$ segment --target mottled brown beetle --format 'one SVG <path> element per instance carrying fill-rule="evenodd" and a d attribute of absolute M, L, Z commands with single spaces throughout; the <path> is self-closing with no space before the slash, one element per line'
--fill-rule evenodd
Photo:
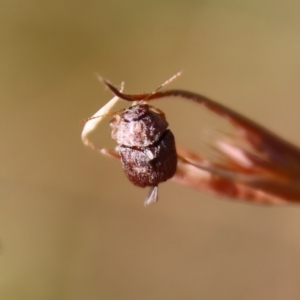
<path fill-rule="evenodd" d="M 144 103 L 140 103 L 126 109 L 121 115 L 116 115 L 111 122 L 112 129 L 112 137 L 118 144 L 118 151 L 120 155 L 123 168 L 127 176 L 132 183 L 140 187 L 151 186 L 149 195 L 146 200 L 145 204 L 157 201 L 157 188 L 158 184 L 171 178 L 176 171 L 177 159 L 174 136 L 168 128 L 168 124 L 163 114 L 153 107 Z"/>
<path fill-rule="evenodd" d="M 126 175 L 131 182 L 137 186 L 142 187 L 150 187 L 149 193 L 145 201 L 145 206 L 158 200 L 158 184 L 172 178 L 176 171 L 177 161 L 177 156 L 174 136 L 168 128 L 168 123 L 163 112 L 156 108 L 147 104 L 147 98 L 134 103 L 120 114 L 115 114 L 110 123 L 112 130 L 112 138 L 116 141 L 118 145 L 116 149 L 120 157 Z M 82 138 L 84 143 L 92 148 L 97 149 L 92 143 L 87 139 L 87 134 L 94 129 L 96 125 L 100 122 L 102 117 L 110 115 L 109 111 L 111 105 L 104 107 L 92 117 L 88 119 L 85 127 L 82 133 Z M 115 152 L 105 149 L 99 149 L 103 153 L 113 156 L 117 156 Z M 181 74 L 178 73 L 158 88 L 155 92 L 163 86 Z M 100 77 L 99 79 L 107 85 L 109 83 Z M 112 101 L 117 101 L 114 97 L 108 104 Z M 92 125 L 88 122 L 95 122 Z"/>

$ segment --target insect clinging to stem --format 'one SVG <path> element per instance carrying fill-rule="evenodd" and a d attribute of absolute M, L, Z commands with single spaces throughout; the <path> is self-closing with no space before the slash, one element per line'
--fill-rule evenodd
<path fill-rule="evenodd" d="M 165 84 L 152 93 L 132 94 L 126 94 L 122 93 L 123 87 L 119 90 L 103 78 L 98 78 L 115 94 L 114 98 L 103 107 L 86 122 L 82 135 L 82 139 L 85 144 L 95 149 L 94 145 L 88 140 L 87 136 L 105 116 L 109 114 L 111 107 L 119 98 L 134 102 L 128 112 L 139 110 L 138 116 L 142 118 L 151 110 L 162 123 L 166 122 L 163 112 L 147 104 L 152 100 L 168 97 L 179 97 L 202 105 L 214 113 L 229 120 L 237 131 L 235 138 L 226 134 L 214 138 L 213 143 L 215 149 L 220 153 L 221 161 L 212 161 L 179 145 L 173 146 L 174 141 L 165 143 L 164 149 L 157 156 L 153 156 L 154 151 L 148 153 L 147 147 L 159 145 L 168 134 L 167 124 L 163 125 L 162 129 L 155 139 L 149 144 L 144 144 L 137 147 L 123 144 L 124 148 L 131 147 L 135 150 L 142 151 L 142 155 L 138 156 L 150 162 L 152 158 L 159 158 L 168 165 L 177 161 L 177 167 L 172 167 L 172 171 L 155 185 L 151 185 L 151 191 L 145 202 L 146 204 L 157 201 L 157 184 L 170 178 L 177 183 L 221 196 L 253 202 L 273 204 L 300 203 L 300 149 L 248 118 L 221 104 L 199 94 L 183 90 L 160 90 Z M 125 131 L 120 130 L 122 122 L 131 122 L 119 115 L 114 118 L 112 136 L 118 141 L 119 135 L 123 135 Z M 125 166 L 126 164 L 119 147 L 119 152 L 100 148 L 101 153 L 120 159 Z M 137 159 L 136 165 L 138 168 L 139 164 Z M 167 151 L 172 148 L 171 154 Z M 171 78 L 176 78 L 178 74 Z"/>
<path fill-rule="evenodd" d="M 113 118 L 110 123 L 112 130 L 112 137 L 118 144 L 116 151 L 104 149 L 99 150 L 104 154 L 114 156 L 119 155 L 126 175 L 131 182 L 140 187 L 150 187 L 148 195 L 145 201 L 145 205 L 156 202 L 158 198 L 158 184 L 172 178 L 176 171 L 177 161 L 177 156 L 174 135 L 168 128 L 168 123 L 163 112 L 147 103 L 147 97 L 133 103 L 129 108 L 122 110 L 120 114 L 115 113 Z M 112 114 L 109 111 L 111 104 L 116 102 L 116 98 L 113 98 L 108 104 L 87 121 L 82 134 L 82 138 L 85 144 L 95 149 L 95 146 L 87 139 L 87 135 L 91 130 L 91 126 L 88 122 L 93 121 L 95 125 L 95 119 L 99 116 L 97 123 L 101 117 Z M 154 93 L 181 74 L 179 72 L 156 89 Z M 100 80 L 105 83 L 105 80 L 99 77 Z"/>

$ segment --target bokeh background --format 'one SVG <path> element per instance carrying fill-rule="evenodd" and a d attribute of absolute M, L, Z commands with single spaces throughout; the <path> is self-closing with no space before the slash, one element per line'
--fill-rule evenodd
<path fill-rule="evenodd" d="M 91 115 L 112 97 L 93 75 L 98 72 L 116 84 L 124 80 L 127 92 L 151 91 L 179 70 L 184 69 L 184 75 L 169 86 L 202 93 L 252 118 L 291 141 L 300 144 L 299 126 L 300 32 L 300 2 L 277 0 L 227 1 L 187 0 L 117 1 L 113 0 L 59 1 L 2 1 L 0 5 L 0 99 L 1 103 L 0 234 L 0 300 L 68 299 L 72 300 L 117 299 L 240 299 L 300 299 L 300 207 L 263 207 L 221 199 L 168 182 L 160 186 L 160 202 L 145 209 L 143 201 L 147 191 L 133 186 L 126 180 L 119 162 L 103 157 L 82 145 L 80 138 L 82 127 L 80 120 Z M 182 100 L 158 100 L 154 104 L 164 110 L 179 143 L 199 151 L 205 148 L 202 130 L 206 128 L 223 128 L 225 123 L 201 108 Z M 102 124 L 94 137 L 101 146 L 113 147 L 108 121 Z"/>

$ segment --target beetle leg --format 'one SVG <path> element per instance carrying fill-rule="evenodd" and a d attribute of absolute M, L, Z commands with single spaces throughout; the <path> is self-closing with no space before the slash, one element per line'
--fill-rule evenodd
<path fill-rule="evenodd" d="M 107 156 L 111 158 L 120 159 L 120 154 L 119 156 L 118 150 L 117 152 L 114 148 L 113 150 L 111 149 L 109 149 L 103 148 L 98 151 L 102 152 L 100 153 Z"/>
<path fill-rule="evenodd" d="M 116 114 L 112 120 L 110 122 L 110 126 L 112 127 L 112 131 L 111 135 L 112 139 L 116 140 L 116 135 L 118 131 L 118 127 L 120 122 L 121 122 L 121 118 L 120 115 Z"/>
<path fill-rule="evenodd" d="M 151 186 L 149 190 L 148 194 L 144 202 L 144 205 L 147 206 L 150 204 L 154 203 L 158 201 L 158 186 Z"/>

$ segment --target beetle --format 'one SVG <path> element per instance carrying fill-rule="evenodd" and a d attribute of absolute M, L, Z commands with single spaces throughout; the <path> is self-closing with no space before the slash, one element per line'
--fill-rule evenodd
<path fill-rule="evenodd" d="M 234 140 L 231 136 L 224 134 L 220 137 L 214 139 L 213 144 L 221 156 L 221 161 L 211 161 L 198 154 L 176 144 L 178 162 L 176 171 L 172 180 L 180 184 L 225 197 L 259 203 L 279 204 L 300 202 L 300 149 L 252 120 L 217 102 L 199 94 L 183 90 L 156 90 L 152 93 L 132 94 L 126 94 L 119 90 L 104 78 L 99 79 L 104 84 L 116 95 L 112 100 L 121 99 L 135 103 L 139 101 L 148 101 L 169 97 L 177 97 L 191 101 L 206 108 L 220 116 L 225 118 L 237 129 L 237 135 Z M 119 158 L 114 152 L 102 149 L 103 154 Z M 83 134 L 83 141 L 88 145 L 86 134 Z M 109 110 L 103 109 L 102 113 L 106 112 Z"/>
<path fill-rule="evenodd" d="M 168 123 L 165 118 L 164 114 L 148 104 L 139 102 L 139 103 L 128 108 L 120 115 L 115 115 L 114 119 L 110 123 L 113 128 L 112 137 L 118 144 L 117 150 L 120 156 L 124 171 L 130 181 L 134 184 L 140 187 L 150 186 L 150 193 L 146 199 L 145 204 L 158 201 L 157 190 L 158 184 L 171 178 L 175 174 L 177 163 L 177 158 L 174 135 L 168 128 Z"/>
<path fill-rule="evenodd" d="M 172 178 L 176 171 L 177 163 L 177 157 L 174 134 L 168 128 L 168 123 L 164 113 L 156 107 L 152 106 L 147 103 L 147 97 L 145 97 L 128 108 L 121 110 L 121 113 L 113 113 L 113 118 L 110 123 L 112 130 L 112 138 L 116 141 L 118 145 L 114 151 L 106 149 L 100 149 L 101 152 L 110 156 L 119 155 L 123 168 L 128 179 L 135 185 L 141 187 L 151 187 L 144 203 L 147 205 L 157 201 L 158 197 L 158 184 Z M 86 145 L 96 149 L 93 143 L 88 140 L 87 136 L 101 120 L 99 119 L 112 114 L 109 111 L 116 99 L 114 97 L 111 101 L 92 117 L 86 120 L 86 124 L 83 130 L 82 137 L 83 141 Z M 180 75 L 181 71 L 156 89 L 156 91 Z M 100 76 L 99 80 L 104 80 Z M 92 125 L 88 123 L 93 121 Z"/>

